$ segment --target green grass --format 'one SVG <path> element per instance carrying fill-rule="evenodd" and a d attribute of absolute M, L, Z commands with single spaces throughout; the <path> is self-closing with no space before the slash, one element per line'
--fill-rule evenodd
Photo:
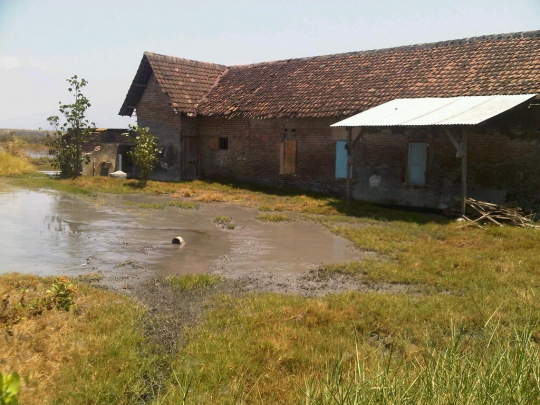
<path fill-rule="evenodd" d="M 0 275 L 0 297 L 4 303 L 0 309 L 0 338 L 2 342 L 0 353 L 0 373 L 16 372 L 21 376 L 22 386 L 19 400 L 21 404 L 129 404 L 144 403 L 143 398 L 153 395 L 154 378 L 160 377 L 161 359 L 152 353 L 152 346 L 147 343 L 140 325 L 146 310 L 127 297 L 91 287 L 86 283 L 75 283 L 77 290 L 74 296 L 74 306 L 69 312 L 53 308 L 37 311 L 33 309 L 40 298 L 47 297 L 52 279 L 18 274 Z M 21 313 L 22 317 L 14 318 L 9 316 L 14 311 Z M 12 323 L 6 329 L 6 321 Z"/>
<path fill-rule="evenodd" d="M 174 207 L 182 209 L 198 209 L 198 204 L 193 202 L 185 201 L 167 201 L 160 203 L 148 203 L 128 202 L 124 203 L 127 205 L 132 206 L 143 209 L 160 209 L 162 210 L 168 207 Z"/>
<path fill-rule="evenodd" d="M 277 205 L 269 205 L 263 204 L 259 206 L 259 211 L 264 212 L 271 212 L 280 211 L 284 211 L 287 209 L 283 206 Z"/>
<path fill-rule="evenodd" d="M 492 391 L 501 395 L 487 402 L 501 403 L 526 403 L 538 396 L 540 385 L 540 349 L 537 343 L 539 328 L 534 318 L 540 308 L 535 298 L 519 297 L 443 296 L 409 296 L 405 295 L 348 293 L 319 299 L 309 299 L 268 294 L 249 295 L 245 297 L 221 296 L 215 298 L 203 323 L 192 335 L 187 346 L 178 353 L 163 404 L 179 403 L 187 387 L 180 382 L 190 381 L 189 403 L 286 403 L 344 403 L 478 403 Z M 335 400 L 345 392 L 350 395 L 341 402 Z M 333 369 L 339 363 L 339 374 Z"/>
<path fill-rule="evenodd" d="M 289 215 L 280 213 L 262 213 L 257 216 L 258 220 L 262 222 L 290 222 L 295 221 L 293 217 Z"/>
<path fill-rule="evenodd" d="M 205 289 L 213 286 L 217 284 L 222 281 L 222 278 L 219 276 L 207 274 L 193 274 L 195 275 L 175 276 L 168 276 L 166 280 L 172 288 L 176 291 L 189 291 L 201 289 Z"/>
<path fill-rule="evenodd" d="M 213 222 L 215 223 L 224 229 L 227 229 L 232 230 L 236 228 L 236 224 L 233 222 L 232 218 L 226 216 L 219 215 L 215 217 L 214 216 Z"/>
<path fill-rule="evenodd" d="M 313 405 L 340 404 L 433 404 L 449 403 L 462 404 L 515 404 L 519 403 L 532 404 L 537 403 L 540 384 L 540 367 L 538 347 L 532 343 L 530 329 L 515 330 L 515 336 L 509 341 L 497 339 L 495 333 L 486 338 L 474 343 L 456 334 L 447 346 L 440 350 L 434 350 L 424 353 L 416 362 L 407 362 L 397 357 L 386 356 L 387 360 L 373 367 L 364 360 L 364 354 L 357 351 L 352 367 L 346 367 L 342 358 L 327 366 L 326 374 L 322 380 L 309 379 L 304 390 L 305 402 Z M 489 351 L 484 350 L 486 343 L 492 347 Z"/>
<path fill-rule="evenodd" d="M 328 227 L 335 233 L 343 236 L 350 240 L 359 248 L 380 253 L 378 258 L 341 266 L 344 272 L 363 274 L 367 281 L 414 284 L 420 284 L 437 291 L 451 290 L 457 293 L 466 290 L 498 290 L 502 288 L 525 288 L 537 280 L 540 273 L 540 257 L 537 253 L 537 247 L 540 242 L 540 234 L 537 230 L 508 227 L 489 227 L 485 230 L 468 228 L 461 230 L 455 222 L 418 224 L 396 221 L 392 222 L 376 221 L 359 221 L 363 225 L 356 228 L 355 223 L 340 225 L 329 223 Z M 332 270 L 339 270 L 340 266 L 333 265 Z"/>
<path fill-rule="evenodd" d="M 69 380 L 58 379 L 59 395 L 71 394 L 83 404 L 94 394 L 97 403 L 136 403 L 142 395 L 152 404 L 205 403 L 367 404 L 537 403 L 540 391 L 540 274 L 540 231 L 508 227 L 461 228 L 454 221 L 433 215 L 388 209 L 353 201 L 348 211 L 343 202 L 335 197 L 232 183 L 205 182 L 165 183 L 150 182 L 146 189 L 138 189 L 123 181 L 96 180 L 58 181 L 36 176 L 24 176 L 8 180 L 13 184 L 45 185 L 94 193 L 110 190 L 189 198 L 190 202 L 219 201 L 258 207 L 261 215 L 277 218 L 299 212 L 351 241 L 357 248 L 374 252 L 371 258 L 347 264 L 326 265 L 325 270 L 359 277 L 375 288 L 379 285 L 409 287 L 414 293 L 351 292 L 316 298 L 270 294 L 218 294 L 221 280 L 211 275 L 170 277 L 166 286 L 180 293 L 204 288 L 210 292 L 202 323 L 187 331 L 185 343 L 171 361 L 164 363 L 145 349 L 138 324 L 144 311 L 123 298 L 102 299 L 102 307 L 84 307 L 84 329 L 62 338 L 100 352 L 96 359 L 82 359 L 80 368 L 72 363 Z M 227 216 L 215 216 L 214 221 L 223 228 L 235 223 Z M 162 389 L 158 392 L 145 382 L 161 378 Z M 118 369 L 126 357 L 126 373 Z M 168 373 L 160 374 L 157 364 Z M 123 346 L 114 346 L 117 339 Z"/>

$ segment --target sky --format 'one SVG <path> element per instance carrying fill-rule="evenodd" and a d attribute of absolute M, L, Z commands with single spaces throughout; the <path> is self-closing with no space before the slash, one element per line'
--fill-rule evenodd
<path fill-rule="evenodd" d="M 196 1 L 174 0 L 0 0 L 0 128 L 50 129 L 46 117 L 59 114 L 58 104 L 72 102 L 66 80 L 74 75 L 89 81 L 82 93 L 92 102 L 87 115 L 98 127 L 123 128 L 135 122 L 135 118 L 121 117 L 118 113 L 145 51 L 227 65 L 234 65 L 310 56 L 376 49 L 486 35 L 535 30 L 540 30 L 540 0 L 264 0 Z"/>

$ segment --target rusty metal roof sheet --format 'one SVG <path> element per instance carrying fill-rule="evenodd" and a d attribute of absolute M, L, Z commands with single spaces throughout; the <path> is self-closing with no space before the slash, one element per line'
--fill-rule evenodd
<path fill-rule="evenodd" d="M 384 126 L 417 126 L 440 125 L 475 125 L 504 112 L 536 96 L 536 94 L 524 94 L 520 95 L 467 96 L 446 98 L 418 98 L 396 99 L 355 115 L 332 125 L 332 127 Z"/>

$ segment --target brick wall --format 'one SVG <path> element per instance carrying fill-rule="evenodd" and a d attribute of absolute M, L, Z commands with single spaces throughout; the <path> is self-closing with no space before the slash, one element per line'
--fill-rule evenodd
<path fill-rule="evenodd" d="M 456 149 L 441 127 L 416 127 L 410 128 L 395 127 L 380 129 L 365 128 L 363 136 L 355 146 L 353 153 L 356 163 L 353 172 L 353 198 L 376 202 L 405 205 L 435 207 L 449 203 L 453 197 L 459 197 L 461 186 L 461 159 L 456 157 Z M 540 165 L 536 164 L 540 159 L 540 112 L 523 106 L 491 119 L 480 125 L 463 127 L 467 132 L 467 172 L 468 194 L 472 197 L 494 202 L 517 201 L 527 207 L 540 199 Z M 426 162 L 425 185 L 413 185 L 407 183 L 408 146 L 409 142 L 424 142 L 428 144 Z M 459 143 L 462 130 L 458 127 L 447 127 Z"/>
<path fill-rule="evenodd" d="M 158 178 L 180 180 L 187 171 L 181 155 L 189 156 L 190 161 L 197 160 L 197 171 L 191 167 L 189 172 L 205 177 L 233 178 L 280 186 L 340 193 L 344 195 L 345 179 L 335 179 L 336 142 L 329 126 L 338 120 L 334 118 L 267 119 L 195 117 L 175 113 L 169 105 L 168 98 L 152 76 L 137 108 L 139 126 L 150 126 L 152 133 L 158 136 L 164 152 Z M 457 158 L 454 146 L 440 127 L 415 127 L 408 128 L 365 129 L 361 139 L 356 143 L 352 154 L 356 160 L 353 170 L 353 197 L 361 200 L 406 205 L 436 207 L 459 193 L 461 182 L 461 159 Z M 535 194 L 540 202 L 540 182 L 524 189 L 524 180 L 530 185 L 533 177 L 540 178 L 540 169 L 536 163 L 540 158 L 540 108 L 522 106 L 487 121 L 482 125 L 466 127 L 468 134 L 468 184 L 472 192 L 479 192 L 487 200 L 506 195 L 522 198 L 525 193 Z M 428 143 L 426 163 L 425 185 L 412 185 L 407 182 L 409 142 Z M 295 140 L 296 156 L 295 173 L 281 175 L 282 169 L 283 139 Z M 190 142 L 191 148 L 197 144 L 195 152 L 181 151 L 186 138 L 199 138 L 198 142 Z M 461 128 L 449 127 L 459 141 Z M 226 148 L 220 143 L 219 138 L 226 138 Z M 379 183 L 371 181 L 378 176 Z"/>
<path fill-rule="evenodd" d="M 181 123 L 181 115 L 175 112 L 170 105 L 170 100 L 167 94 L 163 92 L 153 74 L 152 74 L 148 81 L 147 86 L 136 108 L 137 118 L 137 122 L 140 127 L 150 127 L 150 133 L 158 137 L 159 147 L 161 151 L 159 163 L 150 177 L 154 179 L 177 181 L 181 179 L 181 145 L 180 141 Z"/>
<path fill-rule="evenodd" d="M 280 186 L 334 192 L 344 192 L 344 180 L 335 180 L 335 150 L 336 144 L 331 135 L 330 126 L 336 119 L 259 119 L 237 118 L 230 119 L 201 117 L 198 120 L 198 130 L 201 136 L 202 175 L 208 177 L 227 177 Z M 280 157 L 282 141 L 285 137 L 296 141 L 296 169 L 294 174 L 280 174 Z M 227 138 L 228 149 L 211 150 L 212 137 Z"/>

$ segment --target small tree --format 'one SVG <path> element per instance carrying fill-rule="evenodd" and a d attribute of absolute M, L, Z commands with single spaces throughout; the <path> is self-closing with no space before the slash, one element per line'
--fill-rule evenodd
<path fill-rule="evenodd" d="M 139 127 L 134 125 L 130 125 L 131 132 L 135 135 L 134 140 L 134 147 L 130 154 L 136 167 L 138 177 L 141 187 L 145 186 L 149 176 L 158 160 L 159 149 L 157 147 L 156 137 L 149 133 L 149 127 Z"/>
<path fill-rule="evenodd" d="M 53 167 L 60 169 L 60 178 L 75 178 L 81 174 L 83 161 L 89 162 L 90 156 L 83 156 L 83 146 L 92 140 L 92 132 L 95 128 L 95 124 L 89 122 L 86 118 L 86 111 L 91 105 L 88 99 L 81 93 L 81 89 L 88 84 L 85 79 L 78 80 L 78 77 L 75 75 L 67 80 L 69 84 L 69 92 L 73 94 L 74 100 L 72 104 L 60 104 L 59 110 L 64 116 L 65 122 L 61 124 L 59 116 L 52 116 L 47 119 L 50 124 L 54 129 L 53 135 L 47 134 L 48 139 L 46 144 L 49 148 L 49 154 L 53 156 L 52 161 Z"/>

